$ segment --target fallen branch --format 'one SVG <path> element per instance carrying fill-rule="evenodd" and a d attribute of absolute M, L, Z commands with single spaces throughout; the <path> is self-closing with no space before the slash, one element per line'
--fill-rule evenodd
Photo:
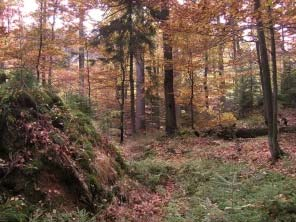
<path fill-rule="evenodd" d="M 264 136 L 268 134 L 268 130 L 269 129 L 261 127 L 263 128 L 240 128 L 236 130 L 236 137 L 239 138 L 253 138 L 261 136 Z M 281 127 L 279 130 L 279 133 L 296 133 L 296 126 L 289 126 L 285 127 Z"/>
<path fill-rule="evenodd" d="M 262 136 L 266 136 L 268 134 L 268 130 L 266 127 L 248 128 L 236 128 L 231 126 L 229 127 L 220 127 L 222 126 L 215 128 L 206 130 L 201 133 L 205 136 L 216 136 L 219 138 L 227 139 L 242 138 L 253 138 Z M 296 126 L 288 126 L 284 127 L 280 127 L 279 129 L 279 133 L 296 133 Z"/>

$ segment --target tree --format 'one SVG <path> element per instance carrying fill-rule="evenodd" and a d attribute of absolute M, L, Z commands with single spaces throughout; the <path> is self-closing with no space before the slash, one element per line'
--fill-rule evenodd
<path fill-rule="evenodd" d="M 136 54 L 136 63 L 137 79 L 136 90 L 137 88 L 136 105 L 136 129 L 137 131 L 146 129 L 145 128 L 145 86 L 144 63 L 144 52 L 140 49 L 139 51 L 139 48 Z"/>
<path fill-rule="evenodd" d="M 175 134 L 177 129 L 176 112 L 175 104 L 174 85 L 174 80 L 173 57 L 173 49 L 170 34 L 164 27 L 163 32 L 163 41 L 164 63 L 164 83 L 165 105 L 165 123 L 166 135 L 171 136 Z M 162 9 L 162 19 L 165 23 L 169 18 L 169 9 L 167 3 L 169 2 L 165 1 L 164 0 L 164 5 Z"/>
<path fill-rule="evenodd" d="M 36 65 L 37 80 L 40 81 L 40 75 L 42 78 L 42 82 L 43 84 L 45 80 L 44 74 L 45 76 L 44 70 L 42 70 L 42 65 L 41 63 L 45 60 L 43 52 L 44 48 L 45 35 L 46 19 L 46 12 L 47 4 L 46 0 L 39 0 L 39 40 L 38 53 Z"/>
<path fill-rule="evenodd" d="M 133 2 L 131 1 L 129 2 L 128 3 L 128 7 L 127 11 L 128 15 L 128 20 L 129 44 L 129 57 L 130 67 L 129 74 L 130 90 L 130 94 L 131 108 L 130 113 L 131 111 L 131 118 L 132 132 L 135 133 L 136 133 L 136 126 L 135 107 L 135 99 L 134 80 L 134 57 L 133 36 L 134 38 L 133 31 Z"/>
<path fill-rule="evenodd" d="M 261 66 L 262 72 L 262 88 L 264 92 L 263 94 L 264 96 L 265 112 L 267 116 L 268 132 L 269 145 L 269 149 L 271 154 L 272 160 L 275 161 L 280 158 L 282 152 L 279 146 L 277 139 L 277 119 L 274 119 L 275 108 L 277 110 L 276 104 L 274 102 L 271 84 L 271 80 L 270 73 L 268 53 L 267 49 L 263 22 L 262 17 L 262 11 L 261 4 L 260 0 L 254 0 L 254 7 L 256 15 L 256 23 L 258 39 L 260 58 L 260 62 L 259 66 Z"/>
<path fill-rule="evenodd" d="M 59 0 L 55 0 L 52 4 L 52 15 L 51 32 L 51 44 L 54 44 L 56 36 L 55 32 L 56 20 L 58 8 L 59 2 L 60 4 Z M 53 55 L 50 55 L 49 62 L 48 80 L 49 87 L 50 86 L 52 85 L 52 81 L 53 65 Z"/>
<path fill-rule="evenodd" d="M 84 95 L 85 81 L 85 47 L 84 49 L 85 41 L 85 34 L 84 27 L 85 15 L 86 11 L 83 5 L 79 4 L 78 15 L 79 13 L 79 45 L 80 43 L 79 52 L 79 92 L 82 97 Z"/>
<path fill-rule="evenodd" d="M 204 79 L 203 84 L 205 99 L 205 106 L 208 111 L 209 108 L 209 97 L 208 80 L 209 64 L 208 65 L 209 61 L 208 56 L 208 51 L 206 50 L 204 54 Z"/>
<path fill-rule="evenodd" d="M 125 34 L 128 40 L 127 45 L 123 46 L 129 51 L 129 63 L 130 67 L 129 71 L 130 89 L 130 97 L 131 105 L 130 109 L 131 113 L 131 119 L 132 133 L 136 132 L 136 128 L 141 129 L 145 129 L 145 111 L 144 80 L 144 49 L 146 45 L 150 49 L 154 49 L 153 38 L 155 34 L 155 29 L 152 18 L 150 14 L 150 10 L 141 3 L 143 2 L 126 0 L 118 0 L 111 2 L 103 2 L 107 7 L 111 8 L 110 16 L 107 15 L 109 21 L 112 21 L 107 26 L 115 32 L 121 32 Z M 137 114 L 135 114 L 134 78 L 133 76 L 134 58 L 136 54 L 137 74 L 138 79 L 137 80 Z"/>
<path fill-rule="evenodd" d="M 272 12 L 272 8 L 269 4 L 268 9 L 268 14 L 270 18 L 269 23 L 270 39 L 271 51 L 272 71 L 273 94 L 273 120 L 272 118 L 273 124 L 273 139 L 272 144 L 273 142 L 273 147 L 278 147 L 280 153 L 281 152 L 282 154 L 282 152 L 279 147 L 278 140 L 278 129 L 277 125 L 278 115 L 278 104 L 277 99 L 278 101 L 278 92 L 277 73 L 277 65 L 276 46 L 275 37 L 273 20 L 272 17 L 273 17 Z"/>

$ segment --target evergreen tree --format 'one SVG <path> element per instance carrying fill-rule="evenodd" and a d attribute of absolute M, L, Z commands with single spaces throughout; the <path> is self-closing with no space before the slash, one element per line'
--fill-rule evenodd
<path fill-rule="evenodd" d="M 156 33 L 152 17 L 149 10 L 138 1 L 122 0 L 115 1 L 107 2 L 103 4 L 111 10 L 107 13 L 107 19 L 105 19 L 105 23 L 95 30 L 95 43 L 97 44 L 103 40 L 106 49 L 111 55 L 110 60 L 120 61 L 123 65 L 125 58 L 119 58 L 116 49 L 120 48 L 122 52 L 118 54 L 124 54 L 124 57 L 128 57 L 130 66 L 129 72 L 131 96 L 131 109 L 132 131 L 135 132 L 135 107 L 133 71 L 133 59 L 135 55 L 143 52 L 147 45 L 150 50 L 154 49 L 153 38 Z M 137 104 L 140 104 L 141 108 L 141 112 L 137 117 L 142 118 L 140 128 L 145 125 L 145 103 L 142 102 L 145 100 L 144 91 L 144 82 L 140 81 L 142 85 L 137 85 L 137 93 L 141 92 Z M 140 57 L 143 61 L 143 56 L 136 56 L 137 64 L 141 65 L 138 72 L 138 76 L 142 79 L 144 79 L 144 61 L 138 62 Z"/>

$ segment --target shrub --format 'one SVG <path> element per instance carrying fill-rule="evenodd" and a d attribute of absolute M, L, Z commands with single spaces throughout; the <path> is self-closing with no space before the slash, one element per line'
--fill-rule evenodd
<path fill-rule="evenodd" d="M 75 93 L 69 92 L 65 94 L 65 101 L 68 106 L 73 110 L 77 110 L 85 114 L 90 115 L 94 112 L 93 111 L 90 105 L 87 97 L 83 96 L 80 95 Z"/>
<path fill-rule="evenodd" d="M 283 105 L 287 106 L 296 107 L 296 69 L 292 70 L 287 71 L 283 76 L 285 77 L 282 79 L 281 88 L 281 93 L 279 97 L 280 100 L 282 101 Z"/>

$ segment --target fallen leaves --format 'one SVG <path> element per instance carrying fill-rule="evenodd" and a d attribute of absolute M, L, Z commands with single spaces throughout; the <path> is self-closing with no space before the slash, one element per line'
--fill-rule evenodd
<path fill-rule="evenodd" d="M 169 201 L 173 192 L 175 184 L 172 181 L 168 181 L 164 188 L 164 192 L 152 192 L 148 189 L 142 185 L 136 182 L 126 178 L 117 185 L 121 188 L 122 192 L 120 196 L 125 198 L 115 198 L 104 214 L 99 217 L 100 220 L 107 221 L 127 221 L 136 222 L 140 221 L 159 222 L 161 217 L 163 216 L 163 208 Z"/>

